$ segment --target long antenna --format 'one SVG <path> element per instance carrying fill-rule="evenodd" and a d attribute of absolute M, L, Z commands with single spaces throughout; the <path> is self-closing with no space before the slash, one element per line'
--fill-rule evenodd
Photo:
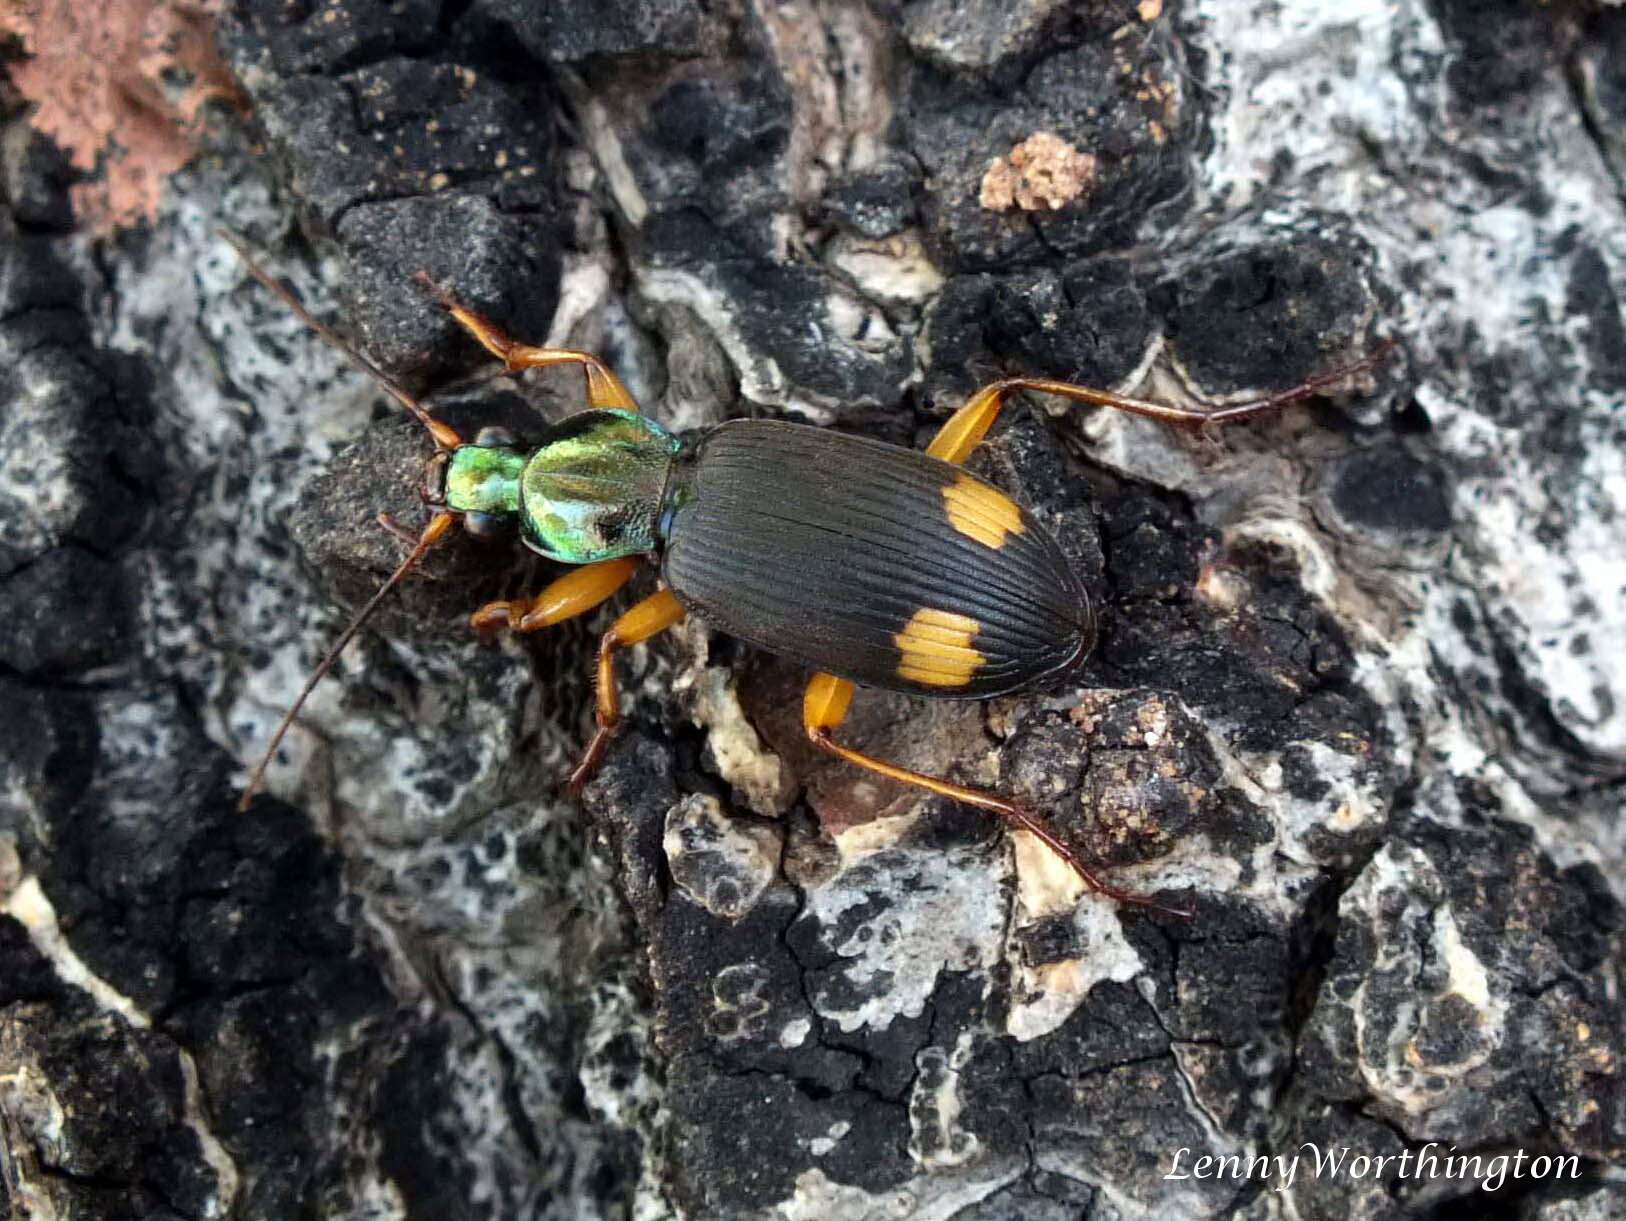
<path fill-rule="evenodd" d="M 271 760 L 308 697 L 320 681 L 331 669 L 342 651 L 393 588 L 401 582 L 429 549 L 442 538 L 456 521 L 456 514 L 440 511 L 430 521 L 410 551 L 387 581 L 355 616 L 308 678 L 298 696 L 277 727 L 263 756 L 251 775 L 238 805 L 239 812 L 246 811 L 260 788 Z"/>
<path fill-rule="evenodd" d="M 407 409 L 431 435 L 439 450 L 451 450 L 462 443 L 461 437 L 449 426 L 433 418 L 417 399 L 402 388 L 372 362 L 329 327 L 311 314 L 290 290 L 261 267 L 245 243 L 234 234 L 224 229 L 218 229 L 219 235 L 232 246 L 251 274 L 318 335 L 340 352 L 354 365 L 373 379 Z"/>
<path fill-rule="evenodd" d="M 442 510 L 434 515 L 396 570 L 355 616 L 309 676 L 299 694 L 275 730 L 265 752 L 250 777 L 237 807 L 244 812 L 262 785 L 267 770 L 284 737 L 317 684 L 327 675 L 344 649 L 386 597 L 458 520 L 456 514 Z M 403 405 L 427 430 L 441 453 L 463 444 L 460 435 L 448 425 L 434 419 L 420 403 L 332 329 L 312 315 L 286 286 L 263 270 L 243 240 L 223 228 L 218 233 L 234 249 L 252 275 L 303 322 Z M 390 525 L 386 514 L 380 514 L 380 524 Z"/>

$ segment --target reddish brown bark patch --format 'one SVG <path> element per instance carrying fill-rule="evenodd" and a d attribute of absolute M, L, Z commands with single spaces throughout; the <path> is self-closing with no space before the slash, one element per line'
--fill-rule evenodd
<path fill-rule="evenodd" d="M 157 0 L 111 0 L 92 6 L 73 0 L 23 0 L 0 11 L 0 34 L 19 39 L 27 58 L 8 66 L 15 86 L 35 107 L 32 123 L 55 141 L 86 180 L 73 187 L 74 208 L 81 225 L 98 232 L 131 225 L 154 215 L 165 179 L 192 158 L 200 109 L 212 98 L 236 96 L 232 79 L 216 53 L 213 35 L 216 0 L 172 4 Z"/>

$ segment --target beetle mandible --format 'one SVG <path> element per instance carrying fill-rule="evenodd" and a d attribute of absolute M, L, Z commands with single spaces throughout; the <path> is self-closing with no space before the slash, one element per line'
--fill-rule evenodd
<path fill-rule="evenodd" d="M 591 353 L 524 345 L 420 276 L 420 281 L 464 328 L 511 371 L 571 364 L 583 370 L 589 407 L 550 426 L 539 445 L 524 449 L 503 429 L 485 428 L 467 442 L 302 307 L 232 236 L 226 235 L 255 277 L 380 383 L 422 423 L 435 445 L 424 495 L 432 517 L 399 565 L 323 658 L 280 723 L 241 798 L 247 808 L 278 745 L 307 696 L 380 602 L 456 524 L 481 534 L 512 518 L 526 547 L 574 568 L 531 598 L 488 602 L 470 617 L 479 634 L 534 631 L 586 613 L 616 594 L 646 559 L 659 565 L 662 588 L 619 616 L 599 640 L 595 732 L 568 783 L 577 794 L 598 767 L 621 722 L 614 655 L 694 616 L 706 625 L 813 668 L 803 701 L 804 732 L 818 749 L 877 774 L 985 810 L 1042 841 L 1090 887 L 1116 900 L 1187 914 L 1106 882 L 1021 802 L 879 760 L 835 740 L 857 684 L 931 698 L 985 699 L 1058 679 L 1082 663 L 1095 641 L 1095 618 L 1080 580 L 1034 515 L 963 466 L 1015 391 L 1037 391 L 1173 423 L 1215 425 L 1254 416 L 1315 395 L 1375 366 L 1393 344 L 1385 341 L 1359 360 L 1270 395 L 1210 410 L 1159 403 L 1045 378 L 1009 377 L 978 390 L 920 451 L 798 423 L 743 419 L 724 422 L 687 444 L 644 415 L 618 377 Z"/>

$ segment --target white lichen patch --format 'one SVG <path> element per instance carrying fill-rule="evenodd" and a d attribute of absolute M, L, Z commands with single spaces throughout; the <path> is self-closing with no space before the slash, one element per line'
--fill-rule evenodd
<path fill-rule="evenodd" d="M 601 257 L 566 251 L 558 285 L 559 300 L 544 346 L 560 348 L 574 346 L 573 335 L 582 324 L 603 309 L 611 293 L 610 271 Z"/>
<path fill-rule="evenodd" d="M 881 239 L 867 239 L 844 233 L 831 240 L 828 255 L 832 266 L 848 276 L 857 288 L 869 298 L 891 303 L 917 306 L 924 305 L 943 285 L 944 277 L 925 250 L 917 229 Z"/>
<path fill-rule="evenodd" d="M 692 716 L 696 723 L 708 730 L 707 747 L 718 774 L 740 794 L 755 813 L 773 817 L 787 809 L 793 792 L 791 780 L 781 758 L 767 747 L 741 707 L 733 672 L 723 667 L 707 667 L 698 673 L 693 689 Z"/>
<path fill-rule="evenodd" d="M 225 1146 L 215 1135 L 208 1122 L 210 1115 L 200 1085 L 196 1063 L 190 1054 L 181 1051 L 178 1056 L 182 1074 L 184 1115 L 188 1124 L 198 1141 L 200 1157 L 214 1176 L 215 1191 L 205 1205 L 203 1215 L 207 1218 L 225 1217 L 231 1215 L 241 1184 L 236 1164 Z"/>
<path fill-rule="evenodd" d="M 1607 643 L 1626 638 L 1626 527 L 1626 457 L 1614 439 L 1609 411 L 1618 411 L 1619 403 L 1582 417 L 1586 439 L 1572 476 L 1557 487 L 1530 480 L 1473 480 L 1459 490 L 1458 507 L 1465 513 L 1471 500 L 1473 552 L 1454 557 L 1453 569 L 1464 585 L 1483 582 L 1483 565 L 1490 564 L 1498 577 L 1490 586 L 1499 604 L 1498 631 L 1511 630 L 1525 667 L 1546 694 L 1565 728 L 1602 756 L 1626 761 L 1626 715 L 1620 696 L 1626 692 L 1626 652 Z M 1522 464 L 1512 437 L 1482 448 L 1497 470 Z M 1547 547 L 1535 532 L 1540 523 L 1562 522 L 1565 533 L 1561 548 Z"/>
<path fill-rule="evenodd" d="M 845 1138 L 851 1130 L 852 1125 L 847 1121 L 837 1121 L 830 1126 L 825 1135 L 815 1138 L 808 1143 L 809 1150 L 814 1156 L 824 1157 L 834 1150 L 841 1140 Z"/>
<path fill-rule="evenodd" d="M 927 1047 L 916 1056 L 917 1073 L 908 1102 L 911 1136 L 908 1144 L 911 1156 L 924 1170 L 939 1171 L 975 1163 L 982 1155 L 982 1145 L 975 1134 L 961 1122 L 964 1100 L 960 1090 L 962 1069 L 971 1056 L 977 1036 L 975 1031 L 961 1030 L 953 1048 Z"/>
<path fill-rule="evenodd" d="M 810 1020 L 803 1018 L 798 1018 L 786 1023 L 780 1033 L 778 1041 L 780 1046 L 789 1049 L 799 1047 L 805 1044 L 812 1030 L 812 1024 Z"/>
<path fill-rule="evenodd" d="M 712 980 L 712 1010 L 707 1023 L 708 1031 L 721 1045 L 754 1038 L 765 1024 L 770 1014 L 771 1006 L 765 994 L 770 978 L 767 968 L 757 961 L 747 961 L 727 965 L 716 972 Z"/>
<path fill-rule="evenodd" d="M 736 322 L 731 301 L 722 291 L 706 284 L 700 277 L 685 271 L 665 268 L 644 270 L 638 276 L 638 290 L 647 300 L 686 307 L 704 322 L 739 374 L 741 395 L 754 402 L 801 412 L 818 424 L 831 421 L 835 404 L 815 401 L 794 390 L 777 362 L 747 343 Z"/>
<path fill-rule="evenodd" d="M 1031 917 L 1072 910 L 1088 892 L 1088 887 L 1071 866 L 1034 835 L 1026 831 L 1015 831 L 1010 834 L 1017 881 L 1017 899 L 1020 909 Z"/>
<path fill-rule="evenodd" d="M 151 1020 L 132 999 L 119 992 L 89 968 L 63 937 L 54 908 L 34 876 L 25 876 L 9 891 L 0 912 L 19 922 L 28 933 L 35 950 L 45 958 L 63 983 L 86 992 L 99 1007 L 133 1028 L 150 1030 Z M 187 1052 L 175 1048 L 182 1074 L 183 1118 L 198 1142 L 198 1154 L 214 1175 L 214 1190 L 203 1202 L 205 1218 L 229 1215 L 240 1186 L 235 1162 L 213 1132 L 199 1087 L 195 1063 Z M 64 1114 L 50 1083 L 37 1069 L 20 1063 L 0 1045 L 0 1102 L 8 1115 L 25 1117 L 33 1140 L 48 1148 L 61 1142 Z"/>
<path fill-rule="evenodd" d="M 20 1127 L 27 1140 L 52 1160 L 60 1160 L 65 1124 L 68 1116 L 49 1078 L 39 1065 L 28 1061 L 25 1048 L 11 1045 L 18 1032 L 15 1023 L 0 1020 L 0 1106 L 8 1120 Z"/>
<path fill-rule="evenodd" d="M 1340 904 L 1341 917 L 1369 927 L 1375 936 L 1373 959 L 1348 1002 L 1354 1024 L 1359 1074 L 1375 1101 L 1387 1108 L 1416 1118 L 1446 1106 L 1458 1092 L 1474 1089 L 1473 1076 L 1506 1039 L 1507 1000 L 1499 983 L 1463 941 L 1454 916 L 1448 908 L 1435 906 L 1443 884 L 1430 858 L 1419 849 L 1390 845 L 1377 854 Z"/>
<path fill-rule="evenodd" d="M 1213 196 L 1240 210 L 1271 181 L 1263 167 L 1280 149 L 1292 149 L 1297 207 L 1355 215 L 1389 282 L 1408 285 L 1401 315 L 1387 320 L 1421 371 L 1416 399 L 1432 422 L 1431 445 L 1453 459 L 1450 492 L 1454 547 L 1426 586 L 1426 602 L 1413 627 L 1433 645 L 1435 660 L 1469 686 L 1498 668 L 1451 618 L 1460 598 L 1481 606 L 1509 662 L 1547 699 L 1563 726 L 1597 757 L 1626 760 L 1626 652 L 1602 643 L 1626 636 L 1626 455 L 1617 441 L 1618 397 L 1601 388 L 1572 298 L 1577 256 L 1595 259 L 1616 300 L 1626 294 L 1626 246 L 1617 191 L 1562 72 L 1553 70 L 1521 96 L 1519 116 L 1492 150 L 1454 119 L 1439 62 L 1454 52 L 1427 4 L 1370 0 L 1283 9 L 1249 0 L 1202 0 L 1189 13 L 1210 49 L 1220 105 L 1203 173 Z M 1458 156 L 1497 159 L 1518 148 L 1521 175 L 1543 186 L 1541 203 L 1478 174 L 1441 174 L 1423 152 L 1443 139 L 1461 146 Z M 1512 763 L 1534 784 L 1562 790 L 1549 753 L 1533 748 Z M 1558 412 L 1568 421 L 1562 455 L 1533 452 L 1532 431 Z M 1488 360 L 1506 361 L 1517 401 L 1505 401 L 1482 374 Z M 1368 148 L 1400 153 L 1395 173 L 1376 172 Z M 1554 318 L 1572 319 L 1567 334 L 1553 328 Z M 1261 223 L 1290 219 L 1267 213 Z"/>
<path fill-rule="evenodd" d="M 1102 896 L 1090 894 L 1079 901 L 1072 914 L 1076 939 L 1083 951 L 1077 958 L 1029 965 L 1015 947 L 1009 957 L 1012 976 L 1012 998 L 1004 1032 L 1021 1042 L 1038 1038 L 1060 1027 L 1084 1001 L 1093 987 L 1102 982 L 1127 982 L 1142 972 L 1146 965 L 1125 937 L 1115 902 Z"/>
<path fill-rule="evenodd" d="M 65 983 L 88 993 L 101 1008 L 111 1011 L 132 1026 L 142 1029 L 150 1028 L 150 1019 L 130 998 L 119 992 L 94 973 L 75 952 L 62 934 L 55 911 L 36 878 L 28 875 L 15 887 L 0 910 L 20 923 L 27 931 L 36 950 L 51 963 L 58 977 Z"/>
<path fill-rule="evenodd" d="M 1462 997 L 1476 1010 L 1491 1014 L 1493 1006 L 1503 1008 L 1503 1001 L 1492 999 L 1489 975 L 1484 964 L 1463 942 L 1460 931 L 1450 909 L 1442 908 L 1435 911 L 1435 947 L 1448 972 L 1447 989 Z"/>
<path fill-rule="evenodd" d="M 648 1030 L 640 1000 L 622 980 L 600 987 L 583 1043 L 583 1053 L 578 1078 L 590 1109 L 606 1123 L 623 1130 L 633 1130 L 643 1123 L 651 1123 L 665 1102 L 661 1079 L 654 1072 L 629 1074 L 625 1062 L 625 1045 L 629 1030 L 640 1039 L 639 1046 L 648 1046 Z"/>
<path fill-rule="evenodd" d="M 1008 1158 L 959 1172 L 948 1171 L 921 1175 L 883 1193 L 871 1193 L 862 1188 L 836 1182 L 816 1168 L 799 1174 L 791 1196 L 776 1205 L 771 1215 L 784 1221 L 896 1221 L 951 1221 L 1014 1180 L 1024 1170 L 1020 1160 Z"/>
<path fill-rule="evenodd" d="M 618 127 L 618 119 L 611 115 L 599 95 L 584 88 L 573 74 L 561 73 L 561 82 L 572 102 L 586 140 L 604 177 L 612 198 L 624 218 L 635 227 L 641 225 L 648 215 L 649 206 L 628 163 Z"/>
<path fill-rule="evenodd" d="M 498 664 L 499 655 L 479 656 L 479 646 L 470 639 L 447 640 L 422 649 L 392 638 L 382 659 L 363 651 L 350 675 L 353 682 L 378 685 L 394 694 L 393 667 L 404 666 L 418 681 L 398 715 L 342 702 L 332 722 L 320 723 L 332 770 L 332 793 L 383 843 L 413 843 L 446 834 L 501 807 L 516 773 L 516 758 L 532 773 L 542 770 L 556 776 L 566 771 L 569 754 L 562 729 L 556 725 L 526 726 L 513 714 L 533 693 L 530 677 L 522 663 Z M 483 684 L 472 679 L 487 662 L 494 663 Z"/>
<path fill-rule="evenodd" d="M 348 1183 L 353 1200 L 352 1214 L 356 1221 L 407 1221 L 410 1211 L 399 1184 L 385 1175 L 374 1165 L 353 1165 Z"/>
<path fill-rule="evenodd" d="M 751 910 L 775 877 L 782 848 L 781 837 L 774 829 L 729 818 L 715 797 L 705 794 L 690 794 L 667 810 L 663 846 L 674 885 L 696 903 L 723 920 L 736 921 Z"/>
<path fill-rule="evenodd" d="M 893 846 L 845 862 L 841 871 L 809 892 L 802 919 L 816 921 L 826 948 L 840 960 L 835 979 L 814 990 L 814 1010 L 847 1033 L 866 1027 L 883 1030 L 897 1016 L 916 1017 L 923 1013 L 943 971 L 984 971 L 1002 955 L 1006 907 L 998 873 L 965 860 L 964 851 L 928 851 Z M 867 914 L 855 921 L 846 914 L 862 908 Z"/>
<path fill-rule="evenodd" d="M 867 353 L 884 354 L 896 346 L 899 337 L 883 312 L 845 291 L 832 291 L 825 297 L 825 320 L 832 335 L 851 348 Z"/>
<path fill-rule="evenodd" d="M 1312 797 L 1299 797 L 1282 786 L 1280 767 L 1276 768 L 1268 798 L 1281 839 L 1277 849 L 1288 853 L 1296 862 L 1309 863 L 1318 859 L 1318 853 L 1310 848 L 1307 838 L 1318 831 L 1349 837 L 1381 826 L 1388 816 L 1388 792 L 1382 775 L 1371 768 L 1365 755 L 1344 753 L 1323 742 L 1308 740 L 1291 744 L 1291 748 L 1305 753 L 1308 771 L 1316 778 L 1318 793 Z"/>
<path fill-rule="evenodd" d="M 833 832 L 832 837 L 839 854 L 842 871 L 858 868 L 870 857 L 891 848 L 914 827 L 918 817 L 918 804 L 907 813 L 891 815 L 843 826 Z M 866 778 L 870 773 L 863 773 L 854 786 L 855 804 L 864 803 L 864 808 L 878 809 L 880 789 Z"/>
<path fill-rule="evenodd" d="M 48 434 L 48 424 L 63 411 L 63 396 L 79 392 L 79 387 L 64 384 L 51 369 L 52 352 L 19 353 L 9 374 L 19 388 L 8 400 L 7 411 L 0 419 L 0 439 L 4 440 L 5 461 L 0 461 L 0 497 L 5 543 L 22 554 L 39 553 L 70 535 L 82 499 L 75 489 L 81 455 L 64 446 L 30 444 L 28 439 Z"/>

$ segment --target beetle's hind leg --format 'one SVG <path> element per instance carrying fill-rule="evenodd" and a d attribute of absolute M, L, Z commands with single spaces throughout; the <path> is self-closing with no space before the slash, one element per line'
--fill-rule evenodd
<path fill-rule="evenodd" d="M 962 786 L 878 760 L 835 741 L 832 733 L 845 719 L 855 688 L 851 682 L 822 672 L 814 676 L 806 690 L 803 713 L 804 727 L 809 740 L 821 750 L 871 772 L 990 812 L 1015 829 L 1030 832 L 1079 875 L 1088 887 L 1121 903 L 1148 907 L 1184 918 L 1192 913 L 1114 886 L 1095 873 L 1038 818 L 1018 804 L 989 791 Z"/>
<path fill-rule="evenodd" d="M 1395 345 L 1387 340 L 1356 361 L 1263 397 L 1209 409 L 1186 407 L 1133 398 L 1071 383 L 1041 378 L 1009 378 L 980 389 L 946 421 L 926 450 L 929 455 L 956 464 L 963 463 L 984 437 L 1004 407 L 1008 393 L 1025 390 L 1055 394 L 1081 402 L 1119 410 L 1175 424 L 1211 425 L 1236 421 L 1306 400 L 1378 365 Z"/>
<path fill-rule="evenodd" d="M 620 379 L 597 357 L 577 350 L 538 347 L 515 341 L 488 319 L 459 303 L 424 274 L 417 278 L 465 329 L 512 372 L 533 368 L 572 364 L 582 366 L 586 379 L 588 400 L 591 407 L 638 411 L 637 403 Z"/>

